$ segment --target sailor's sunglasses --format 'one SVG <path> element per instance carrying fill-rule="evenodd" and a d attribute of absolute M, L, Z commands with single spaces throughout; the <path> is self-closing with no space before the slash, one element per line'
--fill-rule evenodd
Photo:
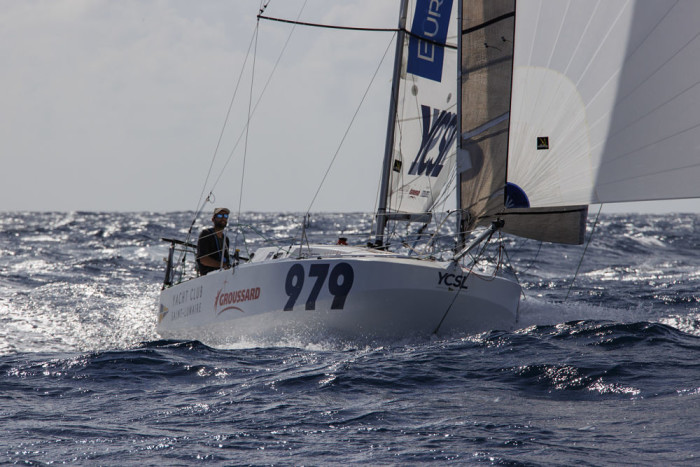
<path fill-rule="evenodd" d="M 216 214 L 215 217 L 217 218 L 221 218 L 228 219 L 229 217 L 229 215 L 227 214 Z"/>

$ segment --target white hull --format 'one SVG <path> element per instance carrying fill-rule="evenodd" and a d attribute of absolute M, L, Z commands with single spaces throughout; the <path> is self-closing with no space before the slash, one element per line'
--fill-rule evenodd
<path fill-rule="evenodd" d="M 301 259 L 288 257 L 281 259 L 256 261 L 242 264 L 233 269 L 218 271 L 184 282 L 162 291 L 157 329 L 162 338 L 198 340 L 211 345 L 222 345 L 244 341 L 266 342 L 293 339 L 311 342 L 331 338 L 398 338 L 414 335 L 428 336 L 439 327 L 439 334 L 451 332 L 478 332 L 494 329 L 511 329 L 515 325 L 521 289 L 515 282 L 501 278 L 482 277 L 447 263 L 393 256 L 380 253 L 344 254 L 342 248 L 334 248 L 335 256 Z"/>

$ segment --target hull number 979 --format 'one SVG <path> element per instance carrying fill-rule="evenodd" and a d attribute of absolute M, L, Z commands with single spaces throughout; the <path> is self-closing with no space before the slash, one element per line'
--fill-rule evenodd
<path fill-rule="evenodd" d="M 352 287 L 354 279 L 354 272 L 351 265 L 345 262 L 336 264 L 331 270 L 329 264 L 312 264 L 309 268 L 309 279 L 313 278 L 314 282 L 306 302 L 305 310 L 316 310 L 316 301 L 328 277 L 327 285 L 328 290 L 333 297 L 331 309 L 343 309 L 347 297 Z M 284 310 L 291 311 L 300 297 L 305 281 L 305 272 L 302 264 L 294 264 L 289 270 L 285 282 L 285 291 L 288 297 Z"/>

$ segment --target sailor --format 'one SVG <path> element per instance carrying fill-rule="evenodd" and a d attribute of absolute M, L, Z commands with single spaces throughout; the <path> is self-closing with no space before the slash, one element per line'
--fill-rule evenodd
<path fill-rule="evenodd" d="M 212 271 L 220 269 L 222 267 L 226 269 L 230 268 L 232 263 L 229 254 L 229 241 L 224 232 L 225 227 L 227 226 L 230 210 L 226 208 L 216 208 L 212 218 L 213 228 L 207 228 L 202 230 L 199 237 L 197 247 L 197 263 L 199 274 L 204 275 Z"/>

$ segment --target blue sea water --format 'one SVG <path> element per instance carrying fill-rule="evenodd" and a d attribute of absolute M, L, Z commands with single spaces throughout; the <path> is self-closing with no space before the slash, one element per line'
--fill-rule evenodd
<path fill-rule="evenodd" d="M 507 256 L 525 290 L 520 321 L 515 330 L 368 344 L 333 341 L 309 345 L 302 342 L 210 348 L 199 342 L 164 341 L 155 333 L 156 309 L 167 249 L 160 237 L 185 238 L 192 213 L 4 213 L 0 220 L 0 464 L 130 465 L 325 465 L 332 464 L 417 465 L 430 463 L 468 465 L 699 465 L 700 445 L 700 218 L 696 215 L 608 215 L 601 218 L 568 298 L 567 293 L 584 248 L 507 238 Z M 338 236 L 369 232 L 369 215 L 317 214 L 310 228 L 331 242 Z M 285 236 L 298 228 L 299 216 L 288 214 L 248 214 L 245 219 L 269 237 Z"/>

